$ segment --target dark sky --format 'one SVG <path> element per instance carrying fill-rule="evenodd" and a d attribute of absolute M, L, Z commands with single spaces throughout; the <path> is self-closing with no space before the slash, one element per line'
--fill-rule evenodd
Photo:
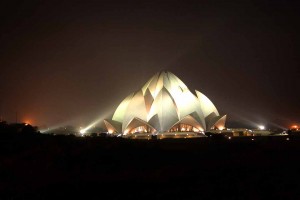
<path fill-rule="evenodd" d="M 96 119 L 106 117 L 129 93 L 138 89 L 156 72 L 163 69 L 169 70 L 179 77 L 192 90 L 196 89 L 207 95 L 214 103 L 221 114 L 228 114 L 228 126 L 239 126 L 247 121 L 248 125 L 263 124 L 270 126 L 286 127 L 300 122 L 299 91 L 300 86 L 299 51 L 300 47 L 299 36 L 299 2 L 286 0 L 228 1 L 201 0 L 193 1 L 99 1 L 54 0 L 50 1 L 1 1 L 0 62 L 1 69 L 0 78 L 0 115 L 9 122 L 14 122 L 17 114 L 20 121 L 26 121 L 41 126 L 52 126 L 62 124 L 85 126 Z"/>

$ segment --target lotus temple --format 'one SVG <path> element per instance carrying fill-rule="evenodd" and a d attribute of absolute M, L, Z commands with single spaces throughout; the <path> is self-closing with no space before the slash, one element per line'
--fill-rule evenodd
<path fill-rule="evenodd" d="M 205 131 L 212 130 L 221 130 L 225 128 L 226 115 L 220 115 L 214 104 L 202 93 L 196 90 L 193 94 L 188 88 L 176 75 L 168 71 L 161 71 L 156 74 L 139 90 L 128 95 L 119 105 L 115 111 L 112 118 L 104 120 L 108 133 L 121 135 L 126 138 L 149 139 L 154 136 L 159 139 L 166 138 L 182 138 L 203 137 Z"/>

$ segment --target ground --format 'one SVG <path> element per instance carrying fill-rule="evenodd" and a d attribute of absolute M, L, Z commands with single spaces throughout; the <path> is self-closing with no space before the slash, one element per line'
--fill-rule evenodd
<path fill-rule="evenodd" d="M 1 199 L 24 199 L 85 198 L 100 199 L 104 198 L 117 199 L 212 199 L 265 199 L 270 198 L 283 199 L 298 199 L 300 195 L 300 165 L 299 161 L 300 145 L 300 138 L 292 137 L 287 140 L 287 136 L 279 137 L 256 137 L 252 141 L 250 137 L 236 138 L 229 140 L 222 138 L 210 138 L 155 140 L 133 140 L 118 138 L 111 138 L 89 137 L 84 138 L 69 136 L 23 135 L 15 137 L 5 137 L 0 139 L 0 187 Z"/>

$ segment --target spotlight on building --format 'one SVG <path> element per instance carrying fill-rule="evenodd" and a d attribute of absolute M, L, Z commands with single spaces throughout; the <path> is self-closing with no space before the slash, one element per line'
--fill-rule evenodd
<path fill-rule="evenodd" d="M 81 136 L 84 136 L 87 130 L 86 129 L 82 129 L 78 132 L 80 132 Z"/>
<path fill-rule="evenodd" d="M 87 132 L 85 131 L 87 130 L 84 129 L 80 130 L 81 135 L 82 134 L 85 134 Z"/>
<path fill-rule="evenodd" d="M 101 117 L 99 118 L 90 124 L 86 127 L 84 128 L 80 127 L 80 131 L 81 135 L 84 135 L 87 131 L 96 126 L 96 124 L 97 124 L 104 119 L 102 118 L 104 117 Z"/>

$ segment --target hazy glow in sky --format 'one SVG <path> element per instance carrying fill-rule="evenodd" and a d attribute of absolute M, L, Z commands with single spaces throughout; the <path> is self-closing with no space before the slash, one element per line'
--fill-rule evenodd
<path fill-rule="evenodd" d="M 198 89 L 209 97 L 221 113 L 228 115 L 227 123 L 232 124 L 247 123 L 237 116 L 267 125 L 266 123 L 288 126 L 298 122 L 300 114 L 299 99 L 299 92 L 295 92 L 300 87 L 299 74 L 299 30 L 294 27 L 300 21 L 296 1 L 263 1 L 259 0 L 233 1 L 195 1 L 191 2 L 177 1 L 141 1 L 133 3 L 122 1 L 55 1 L 6 2 L 1 13 L 0 62 L 1 66 L 0 81 L 0 116 L 9 122 L 14 122 L 16 111 L 21 121 L 29 119 L 35 124 L 41 126 L 51 126 L 74 119 L 72 124 L 85 126 L 94 120 L 108 107 L 114 109 L 127 94 L 137 89 L 159 70 L 166 69 L 176 74 L 191 90 Z"/>

